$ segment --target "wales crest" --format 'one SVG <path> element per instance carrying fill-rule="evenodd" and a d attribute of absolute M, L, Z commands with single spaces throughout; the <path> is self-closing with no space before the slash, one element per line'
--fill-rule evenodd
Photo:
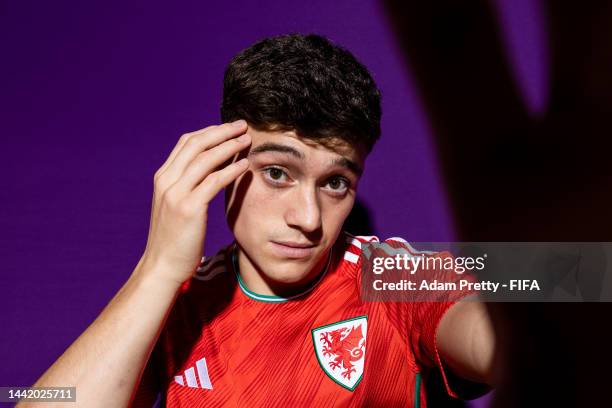
<path fill-rule="evenodd" d="M 326 374 L 337 383 L 352 392 L 363 377 L 364 366 L 366 347 L 367 323 L 367 316 L 360 316 L 312 329 L 312 334 L 314 347 L 319 364 Z"/>

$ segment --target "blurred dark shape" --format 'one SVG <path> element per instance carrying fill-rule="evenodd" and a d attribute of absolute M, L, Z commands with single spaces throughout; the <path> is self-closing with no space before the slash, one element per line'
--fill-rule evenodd
<path fill-rule="evenodd" d="M 358 198 L 357 198 L 351 211 L 344 223 L 343 229 L 353 235 L 376 235 L 375 229 L 372 222 L 370 211 L 363 202 Z"/>
<path fill-rule="evenodd" d="M 431 408 L 441 407 L 450 408 L 462 408 L 466 407 L 465 402 L 459 399 L 451 398 L 446 392 L 444 382 L 439 370 L 431 372 L 425 383 L 425 387 L 427 396 L 427 406 Z"/>
<path fill-rule="evenodd" d="M 492 3 L 485 1 L 414 1 L 386 0 L 385 5 L 428 114 L 456 222 L 458 239 L 465 241 L 612 241 L 612 164 L 610 158 L 612 115 L 612 4 L 605 1 L 572 2 L 564 1 L 544 1 L 543 5 L 548 17 L 548 45 L 550 52 L 550 93 L 546 110 L 537 116 L 530 116 L 505 60 Z M 612 335 L 605 330 L 612 308 L 609 303 L 552 304 L 489 304 L 507 355 L 506 379 L 496 392 L 493 407 L 566 406 L 599 406 L 608 399 L 608 374 L 612 361 L 607 345 L 612 344 Z"/>

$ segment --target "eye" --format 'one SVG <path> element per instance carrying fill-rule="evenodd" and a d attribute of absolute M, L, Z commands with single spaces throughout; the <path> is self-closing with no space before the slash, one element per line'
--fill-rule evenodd
<path fill-rule="evenodd" d="M 285 181 L 287 181 L 288 175 L 283 169 L 276 167 L 269 167 L 262 170 L 265 179 L 275 184 L 281 184 Z"/>
<path fill-rule="evenodd" d="M 285 173 L 281 170 L 277 168 L 270 168 L 269 170 L 268 168 L 268 173 L 271 178 L 275 180 L 280 180 L 284 174 Z"/>
<path fill-rule="evenodd" d="M 342 177 L 333 177 L 327 182 L 326 186 L 329 186 L 329 190 L 333 192 L 333 194 L 341 195 L 345 194 L 348 190 L 350 186 L 350 182 L 346 178 Z"/>

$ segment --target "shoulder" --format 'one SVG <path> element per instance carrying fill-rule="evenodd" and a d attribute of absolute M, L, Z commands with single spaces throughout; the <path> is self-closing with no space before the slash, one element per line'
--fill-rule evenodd
<path fill-rule="evenodd" d="M 224 247 L 213 256 L 205 257 L 207 256 L 202 257 L 199 265 L 193 277 L 193 279 L 201 281 L 210 281 L 221 274 L 229 272 L 227 265 L 230 252 L 228 247 Z"/>
<path fill-rule="evenodd" d="M 381 240 L 377 235 L 353 235 L 343 230 L 345 241 L 348 245 L 345 254 L 345 259 L 354 261 L 356 264 L 359 257 L 368 244 L 373 244 L 378 249 L 396 252 L 402 252 L 414 255 L 427 254 L 435 254 L 438 252 L 419 249 L 405 239 L 400 237 L 391 237 Z"/>
<path fill-rule="evenodd" d="M 335 246 L 335 250 L 342 254 L 342 258 L 339 264 L 346 269 L 350 270 L 355 269 L 360 265 L 360 258 L 362 254 L 364 245 L 371 242 L 379 242 L 379 238 L 376 236 L 369 236 L 353 235 L 343 230 Z"/>
<path fill-rule="evenodd" d="M 191 278 L 184 282 L 180 291 L 181 294 L 186 294 L 194 291 L 199 292 L 203 290 L 212 291 L 232 280 L 231 251 L 233 247 L 233 243 L 221 248 L 218 252 L 211 256 L 202 256 L 199 263 L 194 272 Z"/>

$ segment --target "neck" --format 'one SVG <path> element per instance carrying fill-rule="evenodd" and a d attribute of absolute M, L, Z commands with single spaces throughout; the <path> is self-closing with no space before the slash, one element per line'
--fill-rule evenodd
<path fill-rule="evenodd" d="M 271 279 L 251 261 L 247 255 L 235 244 L 232 249 L 233 253 L 235 267 L 243 283 L 249 291 L 261 295 L 288 298 L 301 294 L 313 288 L 330 266 L 332 259 L 332 248 L 330 248 L 309 273 L 300 281 L 288 283 L 275 281 Z"/>

